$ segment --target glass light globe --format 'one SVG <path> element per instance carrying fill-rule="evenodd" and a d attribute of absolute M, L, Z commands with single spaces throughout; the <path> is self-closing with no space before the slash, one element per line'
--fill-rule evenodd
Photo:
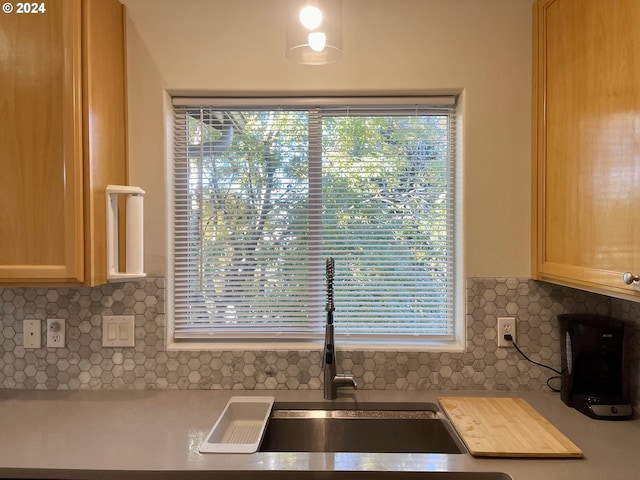
<path fill-rule="evenodd" d="M 299 17 L 301 22 L 307 29 L 312 30 L 318 27 L 322 21 L 323 15 L 320 9 L 314 6 L 306 6 L 301 9 Z"/>
<path fill-rule="evenodd" d="M 326 37 L 325 33 L 321 32 L 313 32 L 308 35 L 308 40 L 310 48 L 316 52 L 320 52 L 324 50 L 326 43 Z"/>

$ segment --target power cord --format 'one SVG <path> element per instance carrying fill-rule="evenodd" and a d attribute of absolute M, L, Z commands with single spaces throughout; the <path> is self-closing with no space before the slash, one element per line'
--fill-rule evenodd
<path fill-rule="evenodd" d="M 557 376 L 553 376 L 548 378 L 546 383 L 548 388 L 554 392 L 560 392 L 560 389 L 555 389 L 557 388 L 551 386 L 550 382 L 557 379 L 561 379 L 561 376 L 564 371 L 560 371 L 550 366 L 542 364 L 531 359 L 525 354 L 515 342 L 511 334 L 505 334 L 504 339 L 511 342 L 516 349 L 525 359 L 531 363 L 550 370 L 558 374 Z"/>

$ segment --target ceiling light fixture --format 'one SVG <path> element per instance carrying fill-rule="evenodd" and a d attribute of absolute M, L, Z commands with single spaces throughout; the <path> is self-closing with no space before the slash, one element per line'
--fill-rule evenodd
<path fill-rule="evenodd" d="M 339 60 L 343 57 L 342 46 L 342 6 L 343 0 L 287 0 L 286 33 L 286 55 L 288 59 L 296 63 L 308 65 L 325 65 Z"/>

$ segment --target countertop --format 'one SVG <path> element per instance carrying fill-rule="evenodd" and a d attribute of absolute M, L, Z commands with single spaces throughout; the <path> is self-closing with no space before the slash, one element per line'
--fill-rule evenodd
<path fill-rule="evenodd" d="M 439 454 L 287 453 L 225 454 L 199 454 L 198 448 L 222 411 L 229 397 L 236 395 L 274 395 L 277 401 L 322 401 L 322 390 L 297 391 L 289 390 L 267 391 L 196 390 L 130 391 L 40 391 L 0 390 L 0 478 L 124 479 L 129 478 L 236 478 L 229 471 L 353 471 L 506 472 L 516 480 L 564 479 L 599 480 L 607 478 L 636 479 L 640 470 L 640 419 L 619 422 L 593 420 L 564 405 L 556 393 L 528 392 L 406 391 L 339 391 L 339 401 L 436 402 L 439 396 L 517 396 L 525 399 L 584 451 L 585 459 L 501 459 L 475 458 L 468 454 L 447 455 Z"/>

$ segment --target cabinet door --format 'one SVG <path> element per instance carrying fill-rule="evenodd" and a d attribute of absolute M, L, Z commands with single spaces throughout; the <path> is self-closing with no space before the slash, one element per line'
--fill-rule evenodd
<path fill-rule="evenodd" d="M 13 282 L 58 279 L 76 282 L 83 282 L 83 191 L 80 68 L 80 0 L 47 0 L 45 13 L 34 14 L 0 14 L 0 168 L 2 183 L 0 190 L 0 281 Z"/>
<path fill-rule="evenodd" d="M 637 287 L 624 285 L 621 274 L 626 271 L 640 272 L 640 28 L 640 2 L 634 0 L 540 0 L 534 8 L 534 108 L 533 127 L 534 168 L 533 172 L 534 204 L 534 271 L 540 279 L 613 294 L 638 295 Z"/>

